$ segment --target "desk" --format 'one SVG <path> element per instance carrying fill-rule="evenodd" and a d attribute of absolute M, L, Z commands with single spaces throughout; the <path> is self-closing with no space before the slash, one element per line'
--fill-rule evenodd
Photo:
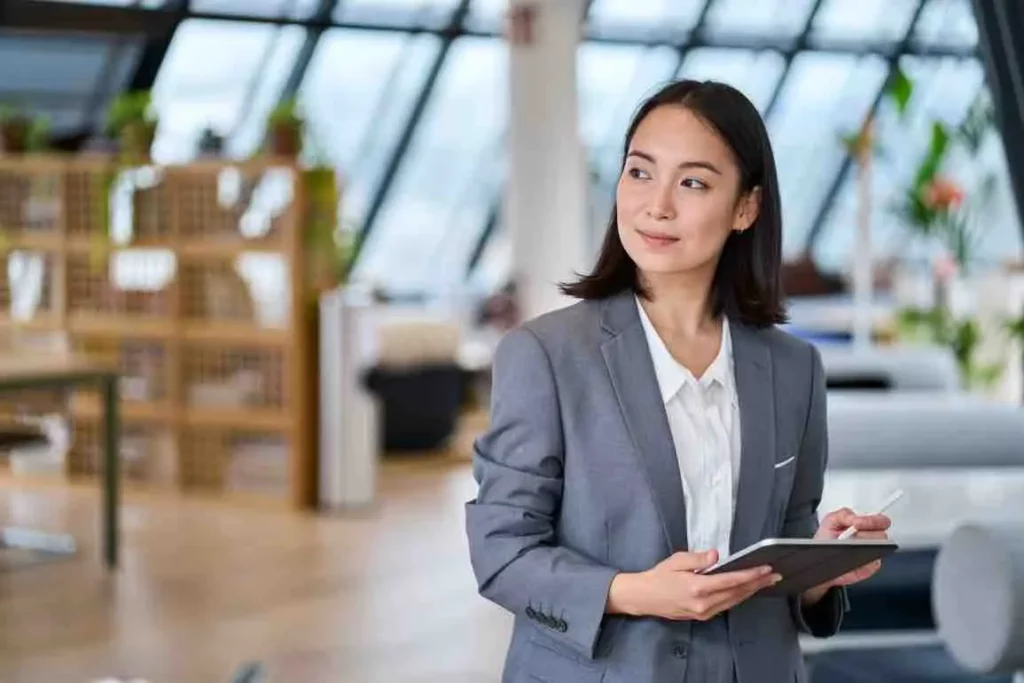
<path fill-rule="evenodd" d="M 113 569 L 118 565 L 119 537 L 119 446 L 118 442 L 120 429 L 118 379 L 118 373 L 114 367 L 80 354 L 56 354 L 0 353 L 0 393 L 11 393 L 29 390 L 49 389 L 70 390 L 80 388 L 93 388 L 101 392 L 104 408 L 105 425 L 103 483 L 104 497 L 102 515 L 102 552 L 106 567 Z"/>

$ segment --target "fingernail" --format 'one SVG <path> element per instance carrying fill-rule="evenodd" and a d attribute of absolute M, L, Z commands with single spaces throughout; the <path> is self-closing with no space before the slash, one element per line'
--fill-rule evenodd
<path fill-rule="evenodd" d="M 771 567 L 763 567 L 761 570 L 761 575 L 766 575 L 770 573 L 771 573 L 772 569 Z"/>
<path fill-rule="evenodd" d="M 778 583 L 782 580 L 782 576 L 778 574 L 775 574 L 772 578 L 771 584 L 774 585 Z"/>

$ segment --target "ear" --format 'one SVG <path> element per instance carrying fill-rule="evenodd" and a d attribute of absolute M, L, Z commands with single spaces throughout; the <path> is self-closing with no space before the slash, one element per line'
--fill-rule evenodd
<path fill-rule="evenodd" d="M 743 232 L 750 228 L 756 220 L 759 214 L 761 202 L 761 187 L 757 186 L 740 198 L 737 204 L 734 216 L 733 225 L 733 229 L 738 232 Z"/>

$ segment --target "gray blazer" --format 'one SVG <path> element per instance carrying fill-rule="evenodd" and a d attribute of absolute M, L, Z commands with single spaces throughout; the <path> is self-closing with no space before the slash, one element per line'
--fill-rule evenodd
<path fill-rule="evenodd" d="M 506 334 L 494 354 L 490 426 L 474 445 L 474 471 L 479 493 L 465 508 L 471 563 L 482 595 L 515 615 L 513 634 L 504 669 L 503 683 L 677 683 L 684 680 L 694 622 L 605 615 L 609 585 L 615 573 L 646 570 L 676 551 L 688 549 L 681 479 L 667 418 L 633 295 L 623 294 L 601 301 L 587 301 L 541 316 Z M 818 352 L 811 345 L 775 328 L 758 330 L 731 321 L 741 422 L 742 460 L 731 548 L 735 551 L 766 537 L 808 537 L 814 534 L 827 457 L 825 380 Z M 848 605 L 845 590 L 835 589 L 811 610 L 801 610 L 794 599 L 754 597 L 727 613 L 728 635 L 739 681 L 805 681 L 798 632 L 824 637 L 836 633 Z"/>

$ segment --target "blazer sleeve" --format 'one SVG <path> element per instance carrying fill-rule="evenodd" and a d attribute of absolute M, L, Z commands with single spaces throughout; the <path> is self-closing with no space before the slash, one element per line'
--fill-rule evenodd
<path fill-rule="evenodd" d="M 471 563 L 481 595 L 517 615 L 524 615 L 581 656 L 593 659 L 615 571 L 557 543 L 555 529 L 562 497 L 564 452 L 559 404 L 549 359 L 538 338 L 525 327 L 507 333 L 497 347 L 492 366 L 492 392 L 489 428 L 474 444 L 473 468 L 478 487 L 477 497 L 466 504 L 466 526 Z"/>
<path fill-rule="evenodd" d="M 784 523 L 783 537 L 812 537 L 818 529 L 818 508 L 822 494 L 828 457 L 827 408 L 825 375 L 819 351 L 816 347 L 810 345 L 810 394 L 808 414 L 796 466 L 795 480 Z M 848 596 L 845 587 L 832 587 L 818 603 L 810 607 L 801 606 L 800 597 L 790 598 L 791 610 L 799 630 L 817 637 L 828 637 L 838 633 L 845 612 L 849 610 Z"/>

